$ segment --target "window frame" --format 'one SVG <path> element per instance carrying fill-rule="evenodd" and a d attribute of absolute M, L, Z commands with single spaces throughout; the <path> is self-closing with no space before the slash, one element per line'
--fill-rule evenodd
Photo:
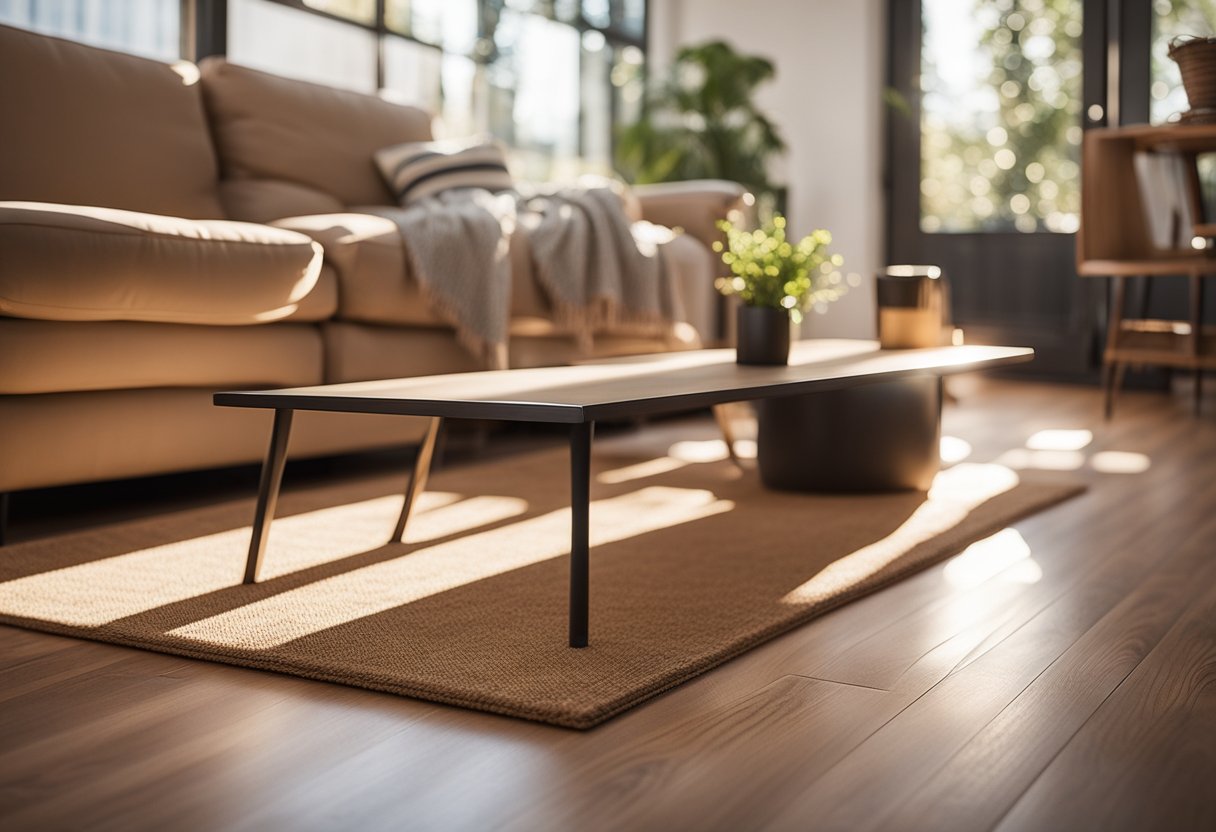
<path fill-rule="evenodd" d="M 196 62 L 207 56 L 225 56 L 227 50 L 228 0 L 182 0 L 182 55 Z M 374 33 L 377 43 L 375 89 L 380 90 L 385 88 L 385 38 L 392 37 L 407 40 L 443 55 L 459 55 L 482 65 L 487 63 L 486 56 L 446 51 L 441 44 L 436 44 L 389 26 L 386 21 L 387 0 L 374 0 L 374 20 L 368 24 L 309 6 L 302 0 L 264 0 L 304 14 L 310 14 L 343 25 L 356 27 Z M 645 3 L 641 36 L 632 35 L 616 26 L 595 26 L 584 16 L 581 3 L 574 19 L 558 21 L 574 28 L 580 36 L 589 31 L 599 32 L 605 38 L 605 49 L 632 47 L 641 50 L 644 66 L 647 59 L 651 24 L 652 2 Z M 579 130 L 579 153 L 585 153 L 584 136 L 581 128 L 586 119 L 580 95 Z M 617 96 L 609 95 L 611 122 L 615 125 L 619 118 Z M 479 21 L 483 19 L 487 0 L 476 0 L 479 7 Z M 610 151 L 615 156 L 616 144 L 616 130 L 610 136 Z M 534 11 L 521 11 L 517 13 L 552 19 L 547 15 Z M 485 37 L 479 23 L 478 37 Z"/>

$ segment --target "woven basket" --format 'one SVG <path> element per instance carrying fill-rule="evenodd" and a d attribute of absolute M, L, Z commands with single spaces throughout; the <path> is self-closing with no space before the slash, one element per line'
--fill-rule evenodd
<path fill-rule="evenodd" d="M 1185 35 L 1174 38 L 1170 44 L 1168 54 L 1179 66 L 1183 84 L 1191 110 L 1208 112 L 1216 110 L 1216 38 L 1209 38 Z"/>

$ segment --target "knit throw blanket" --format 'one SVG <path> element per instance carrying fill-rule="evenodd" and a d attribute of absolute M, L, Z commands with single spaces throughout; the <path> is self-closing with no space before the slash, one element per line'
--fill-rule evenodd
<path fill-rule="evenodd" d="M 679 317 L 678 294 L 664 261 L 655 228 L 647 223 L 630 224 L 617 193 L 608 187 L 534 188 L 520 185 L 517 190 L 495 193 L 473 188 L 448 190 L 401 208 L 375 212 L 395 221 L 402 234 L 410 269 L 435 311 L 454 326 L 461 342 L 490 368 L 506 368 L 511 296 L 510 240 L 513 233 L 526 233 L 532 254 L 534 277 L 554 308 L 556 322 L 574 333 L 587 348 L 594 332 L 618 324 L 653 324 L 655 334 L 666 334 Z"/>

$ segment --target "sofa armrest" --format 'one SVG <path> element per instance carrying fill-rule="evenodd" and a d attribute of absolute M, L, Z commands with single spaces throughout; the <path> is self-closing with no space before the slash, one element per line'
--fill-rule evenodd
<path fill-rule="evenodd" d="M 259 324 L 288 317 L 316 285 L 322 262 L 321 247 L 303 235 L 259 225 L 218 220 L 191 220 L 107 208 L 28 202 L 0 202 L 0 314 L 23 318 L 65 321 L 95 321 L 118 320 L 217 325 Z"/>
<path fill-rule="evenodd" d="M 386 212 L 399 209 L 356 208 L 349 212 L 290 217 L 272 221 L 271 226 L 306 234 L 323 247 L 326 262 L 336 270 L 339 283 L 339 306 L 337 318 L 376 324 L 439 327 L 448 325 L 435 315 L 417 283 L 412 277 L 399 227 L 392 219 L 373 213 L 378 210 Z"/>
<path fill-rule="evenodd" d="M 691 181 L 634 186 L 633 191 L 641 205 L 643 219 L 667 227 L 680 228 L 708 246 L 723 236 L 715 224 L 720 220 L 727 219 L 731 212 L 740 210 L 750 203 L 750 195 L 744 186 L 725 180 L 695 180 Z"/>

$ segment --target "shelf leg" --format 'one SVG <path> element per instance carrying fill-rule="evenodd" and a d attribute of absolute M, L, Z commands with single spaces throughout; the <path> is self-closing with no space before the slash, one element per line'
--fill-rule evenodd
<path fill-rule="evenodd" d="M 1193 395 L 1193 414 L 1197 417 L 1201 414 L 1202 382 L 1203 371 L 1199 360 L 1202 336 L 1204 295 L 1203 276 L 1199 274 L 1191 274 L 1190 279 L 1190 322 L 1191 328 L 1190 351 L 1195 364 L 1193 374 L 1194 378 Z"/>
<path fill-rule="evenodd" d="M 1115 398 L 1122 382 L 1123 368 L 1116 357 L 1119 344 L 1125 299 L 1126 278 L 1122 276 L 1115 276 L 1110 301 L 1110 311 L 1108 317 L 1106 346 L 1104 356 L 1103 378 L 1104 382 L 1104 418 L 1108 421 L 1112 418 Z"/>

